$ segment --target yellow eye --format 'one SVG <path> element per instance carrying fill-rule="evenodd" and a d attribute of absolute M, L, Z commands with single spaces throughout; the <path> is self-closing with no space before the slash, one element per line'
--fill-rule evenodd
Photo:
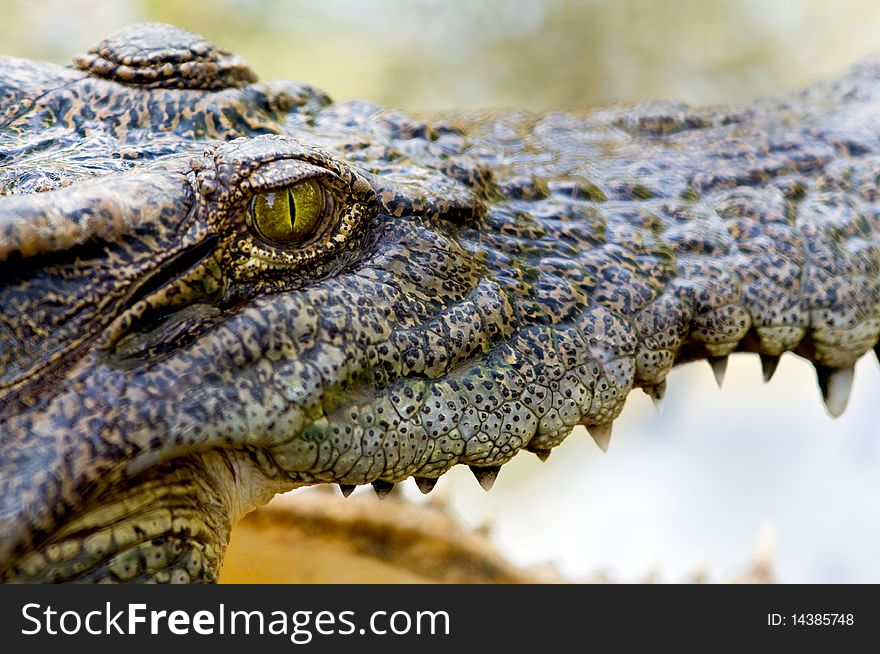
<path fill-rule="evenodd" d="M 314 180 L 307 180 L 292 187 L 255 196 L 252 201 L 251 208 L 254 224 L 260 235 L 271 241 L 286 245 L 297 245 L 305 241 L 315 229 L 324 212 L 324 193 L 320 184 Z"/>

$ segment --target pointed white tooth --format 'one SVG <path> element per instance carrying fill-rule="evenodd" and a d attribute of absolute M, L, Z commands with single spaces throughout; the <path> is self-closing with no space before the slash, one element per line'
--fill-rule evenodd
<path fill-rule="evenodd" d="M 587 429 L 597 445 L 603 452 L 607 452 L 612 434 L 612 422 L 600 425 L 588 425 Z"/>
<path fill-rule="evenodd" d="M 760 358 L 762 367 L 762 371 L 764 383 L 769 383 L 775 373 L 781 357 L 777 355 L 760 354 Z"/>
<path fill-rule="evenodd" d="M 662 414 L 664 403 L 664 398 L 660 398 L 652 396 L 652 400 L 655 410 L 658 415 Z"/>
<path fill-rule="evenodd" d="M 718 387 L 721 388 L 723 384 L 726 373 L 728 361 L 728 356 L 722 357 L 710 357 L 708 361 L 712 369 Z"/>
<path fill-rule="evenodd" d="M 474 466 L 469 466 L 471 470 L 481 487 L 486 491 L 490 491 L 494 484 L 501 466 L 480 467 Z"/>
<path fill-rule="evenodd" d="M 829 414 L 833 417 L 839 417 L 845 410 L 851 392 L 854 375 L 854 367 L 849 367 L 830 371 L 823 386 L 821 375 L 820 376 L 820 387 L 822 387 L 824 401 Z"/>
<path fill-rule="evenodd" d="M 666 379 L 655 385 L 645 389 L 645 391 L 651 399 L 656 411 L 659 415 L 662 411 L 666 392 Z"/>

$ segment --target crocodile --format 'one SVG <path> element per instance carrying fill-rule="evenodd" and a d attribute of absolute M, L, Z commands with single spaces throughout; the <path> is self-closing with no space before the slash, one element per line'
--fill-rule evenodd
<path fill-rule="evenodd" d="M 671 101 L 538 114 L 508 110 L 420 116 L 362 101 L 335 102 L 312 85 L 287 81 L 261 82 L 243 59 L 181 29 L 151 22 L 132 26 L 106 38 L 68 67 L 8 57 L 0 60 L 0 559 L 1 581 L 215 582 L 234 522 L 278 492 L 315 484 L 338 484 L 343 494 L 370 483 L 381 497 L 410 476 L 426 494 L 453 465 L 467 465 L 487 490 L 502 466 L 523 449 L 543 459 L 581 424 L 604 450 L 629 392 L 637 387 L 659 402 L 673 366 L 707 359 L 720 382 L 732 352 L 759 354 L 767 380 L 786 351 L 811 361 L 829 414 L 844 411 L 858 358 L 877 346 L 880 323 L 880 59 L 867 59 L 839 78 L 740 106 L 697 108 Z"/>

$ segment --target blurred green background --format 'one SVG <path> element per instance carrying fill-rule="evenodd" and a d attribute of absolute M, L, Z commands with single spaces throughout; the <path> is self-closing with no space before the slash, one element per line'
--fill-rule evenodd
<path fill-rule="evenodd" d="M 698 103 L 738 101 L 797 87 L 843 71 L 869 52 L 880 52 L 880 4 L 875 0 L 534 0 L 229 0 L 172 2 L 168 0 L 1 0 L 0 52 L 66 63 L 107 34 L 132 21 L 160 20 L 188 28 L 245 57 L 264 80 L 280 77 L 309 81 L 338 99 L 358 97 L 411 110 L 515 106 L 537 110 L 577 107 L 615 100 L 667 97 Z M 600 569 L 625 582 L 653 574 L 662 581 L 687 580 L 697 568 L 706 568 L 709 580 L 730 579 L 747 564 L 755 539 L 772 543 L 776 579 L 792 582 L 880 582 L 880 424 L 877 419 L 880 367 L 866 357 L 857 366 L 854 393 L 844 416 L 834 421 L 824 413 L 811 366 L 787 354 L 771 384 L 762 386 L 757 356 L 733 356 L 724 389 L 718 391 L 708 365 L 687 365 L 671 373 L 664 414 L 656 416 L 647 397 L 635 391 L 617 422 L 610 452 L 603 455 L 580 428 L 544 465 L 524 454 L 505 467 L 492 493 L 483 494 L 468 471 L 459 465 L 439 483 L 434 495 L 444 496 L 467 524 L 487 527 L 508 557 L 525 566 L 549 562 L 570 578 L 580 579 Z M 401 485 L 412 498 L 422 499 L 411 483 Z"/>
<path fill-rule="evenodd" d="M 188 28 L 245 57 L 263 79 L 282 77 L 310 81 L 337 99 L 360 97 L 413 110 L 514 106 L 538 110 L 584 106 L 613 99 L 628 100 L 644 97 L 673 97 L 697 104 L 744 99 L 802 85 L 817 78 L 838 73 L 864 54 L 880 49 L 880 4 L 874 0 L 541 0 L 520 2 L 499 0 L 189 0 L 185 2 L 166 0 L 5 0 L 0 35 L 4 53 L 65 62 L 109 32 L 133 21 L 158 20 Z"/>

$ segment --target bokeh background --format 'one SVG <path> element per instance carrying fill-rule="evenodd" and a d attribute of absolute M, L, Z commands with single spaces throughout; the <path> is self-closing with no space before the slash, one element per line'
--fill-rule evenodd
<path fill-rule="evenodd" d="M 338 99 L 360 97 L 414 111 L 509 105 L 537 111 L 668 96 L 700 104 L 739 101 L 794 88 L 843 71 L 862 56 L 880 50 L 880 4 L 873 0 L 541 0 L 516 2 L 511 0 L 215 0 L 211 2 L 156 0 L 3 0 L 0 39 L 3 53 L 65 63 L 111 31 L 133 21 L 160 20 L 188 28 L 245 57 L 264 79 L 283 77 L 309 81 Z M 647 397 L 635 391 L 616 425 L 610 451 L 605 455 L 579 430 L 543 464 L 525 454 L 504 468 L 492 493 L 484 494 L 466 469 L 452 471 L 437 487 L 466 524 L 486 527 L 507 556 L 524 565 L 552 564 L 573 580 L 601 571 L 618 580 L 686 581 L 699 568 L 712 581 L 727 579 L 747 566 L 756 541 L 772 549 L 777 580 L 788 582 L 880 582 L 880 368 L 872 357 L 861 360 L 847 413 L 835 421 L 825 414 L 810 365 L 786 355 L 772 383 L 763 386 L 757 356 L 733 356 L 724 390 L 718 390 L 708 366 L 692 364 L 672 373 L 664 412 L 657 417 Z M 404 492 L 422 499 L 408 483 Z"/>

